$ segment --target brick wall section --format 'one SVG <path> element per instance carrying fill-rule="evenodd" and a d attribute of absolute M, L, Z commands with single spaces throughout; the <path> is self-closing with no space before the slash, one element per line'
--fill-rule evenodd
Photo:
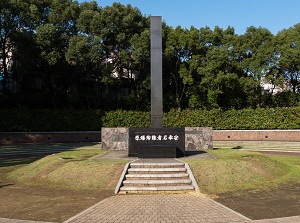
<path fill-rule="evenodd" d="M 7 144 L 30 143 L 61 143 L 82 142 L 101 142 L 101 132 L 99 131 L 73 131 L 75 132 L 69 131 L 71 132 L 0 132 L 0 144 Z"/>
<path fill-rule="evenodd" d="M 213 133 L 213 141 L 300 141 L 300 130 L 214 130 Z"/>

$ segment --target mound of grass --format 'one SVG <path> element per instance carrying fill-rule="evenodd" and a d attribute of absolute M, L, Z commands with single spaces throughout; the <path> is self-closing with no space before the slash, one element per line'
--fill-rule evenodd
<path fill-rule="evenodd" d="M 84 149 L 80 148 L 72 151 L 58 153 L 48 156 L 30 164 L 14 170 L 8 174 L 9 178 L 20 183 L 39 185 L 50 187 L 66 188 L 78 190 L 101 190 L 114 189 L 120 176 L 126 161 L 104 161 L 100 162 L 93 159 L 93 158 L 106 152 L 98 149 Z"/>
<path fill-rule="evenodd" d="M 274 156 L 266 155 L 234 149 L 215 149 L 217 150 L 208 151 L 218 159 L 208 160 L 193 160 L 185 159 L 190 165 L 201 191 L 208 194 L 220 194 L 228 192 L 239 191 L 250 189 L 265 189 L 291 182 L 300 183 L 300 157 Z M 125 164 L 127 161 L 122 160 L 116 161 L 109 160 L 95 161 L 94 157 L 106 153 L 102 149 L 86 149 L 83 147 L 71 151 L 63 152 L 51 155 L 26 165 L 12 169 L 7 175 L 12 180 L 24 184 L 80 190 L 93 190 L 102 191 L 107 189 L 113 191 L 118 181 Z"/>
<path fill-rule="evenodd" d="M 209 152 L 219 159 L 201 161 L 199 160 L 187 160 L 190 165 L 201 191 L 208 194 L 220 194 L 237 190 L 256 189 L 264 189 L 291 181 L 296 181 L 300 179 L 299 158 L 291 157 L 269 156 L 257 153 L 243 151 L 232 149 L 218 149 Z"/>

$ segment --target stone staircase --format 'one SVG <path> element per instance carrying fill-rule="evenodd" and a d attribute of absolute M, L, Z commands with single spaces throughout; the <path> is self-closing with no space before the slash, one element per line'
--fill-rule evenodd
<path fill-rule="evenodd" d="M 163 191 L 170 192 L 180 192 L 195 191 L 195 181 L 189 168 L 187 164 L 182 162 L 144 162 L 140 160 L 129 164 L 127 169 L 124 173 L 123 180 L 121 184 L 120 183 L 119 193 L 123 194 L 130 193 L 163 192 Z M 197 190 L 198 188 L 196 184 Z"/>

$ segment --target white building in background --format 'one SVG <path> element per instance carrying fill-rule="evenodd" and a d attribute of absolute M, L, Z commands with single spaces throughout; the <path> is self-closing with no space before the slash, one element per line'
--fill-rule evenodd
<path fill-rule="evenodd" d="M 10 74 L 12 67 L 13 63 L 12 56 L 12 52 L 11 50 L 6 54 L 9 56 L 7 56 L 5 64 L 6 64 L 7 70 Z M 2 56 L 0 59 L 0 92 L 2 89 L 2 83 L 4 74 L 4 70 Z M 9 89 L 13 88 L 11 86 L 11 81 L 12 81 L 9 76 L 7 80 L 7 88 Z"/>
<path fill-rule="evenodd" d="M 270 83 L 263 83 L 262 86 L 265 91 L 268 91 L 274 95 L 278 93 L 282 92 L 287 89 L 286 87 L 282 88 L 283 87 L 275 86 L 274 84 Z"/>
<path fill-rule="evenodd" d="M 260 86 L 262 86 L 264 90 L 269 92 L 273 95 L 286 91 L 293 91 L 293 87 L 290 81 L 289 80 L 285 80 L 281 85 L 282 86 L 275 85 L 269 82 L 265 82 Z M 298 82 L 298 86 L 300 86 L 300 82 Z M 299 93 L 298 91 L 295 92 Z"/>
<path fill-rule="evenodd" d="M 124 68 L 123 67 L 122 72 L 118 71 L 116 67 L 112 72 L 111 76 L 114 78 L 119 78 L 134 79 L 138 79 L 139 71 L 135 70 L 128 69 Z M 113 63 L 113 59 L 112 58 L 108 58 L 106 59 L 101 63 L 106 64 L 111 64 Z"/>

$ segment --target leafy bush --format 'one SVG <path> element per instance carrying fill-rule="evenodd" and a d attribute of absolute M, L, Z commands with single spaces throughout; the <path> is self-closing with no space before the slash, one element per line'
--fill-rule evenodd
<path fill-rule="evenodd" d="M 105 114 L 102 118 L 103 127 L 149 127 L 151 122 L 151 117 L 149 112 L 132 111 L 118 110 L 116 111 L 112 111 L 105 113 Z"/>
<path fill-rule="evenodd" d="M 31 110 L 22 108 L 20 109 L 4 109 L 0 110 L 0 131 L 76 131 L 101 130 L 101 112 L 97 110 L 93 111 L 85 110 L 70 110 L 66 109 L 62 110 L 38 109 Z"/>
<path fill-rule="evenodd" d="M 99 110 L 61 110 L 39 109 L 32 110 L 21 108 L 23 109 L 0 109 L 0 131 L 90 131 L 99 131 L 103 127 L 151 127 L 151 112 L 129 111 L 121 110 L 111 111 L 104 113 Z M 250 109 L 222 111 L 218 109 L 206 110 L 193 110 L 189 109 L 181 111 L 174 109 L 164 114 L 163 121 L 163 126 L 168 127 L 176 127 L 193 126 L 204 127 L 206 126 L 221 130 L 248 130 L 271 129 L 300 129 L 300 107 L 292 107 L 290 108 Z"/>

